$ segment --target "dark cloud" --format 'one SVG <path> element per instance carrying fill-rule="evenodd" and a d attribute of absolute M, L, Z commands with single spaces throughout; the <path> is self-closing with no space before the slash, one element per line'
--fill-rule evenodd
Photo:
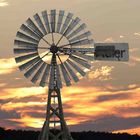
<path fill-rule="evenodd" d="M 3 120 L 0 120 L 0 126 L 7 128 L 13 128 L 20 129 L 23 124 L 24 123 L 12 120 L 10 120 L 4 119 L 6 120 L 1 121 Z M 5 124 L 5 122 L 6 122 L 6 123 Z"/>
<path fill-rule="evenodd" d="M 137 115 L 140 114 L 140 105 L 136 107 L 122 107 L 116 108 L 114 109 L 120 113 L 129 113 L 133 115 Z"/>
<path fill-rule="evenodd" d="M 0 99 L 0 105 L 2 105 L 12 101 L 14 99 L 12 98 L 8 98 L 6 99 Z"/>
<path fill-rule="evenodd" d="M 70 126 L 70 129 L 73 131 L 82 131 L 86 130 L 103 131 L 107 132 L 110 131 L 110 132 L 114 131 L 123 130 L 139 127 L 140 125 L 140 116 L 138 117 L 125 118 L 121 117 L 113 116 L 104 116 L 99 119 L 97 119 L 93 121 L 92 120 L 85 122 L 83 122 L 77 125 Z"/>
<path fill-rule="evenodd" d="M 78 113 L 66 112 L 64 114 L 65 117 L 80 117 L 80 115 Z M 84 116 L 83 114 L 82 117 Z"/>
<path fill-rule="evenodd" d="M 31 117 L 36 118 L 45 118 L 45 110 L 44 113 L 42 113 L 38 111 L 32 111 L 28 112 L 25 112 L 23 113 Z"/>
<path fill-rule="evenodd" d="M 19 119 L 20 117 L 20 113 L 18 113 L 14 110 L 10 111 L 6 111 L 1 109 L 0 112 L 0 119 Z"/>
<path fill-rule="evenodd" d="M 113 100 L 118 100 L 125 99 L 130 97 L 129 93 L 125 94 L 127 93 L 117 93 L 119 94 L 114 94 L 110 95 L 112 94 L 108 95 L 105 95 L 97 96 L 96 100 L 93 101 L 95 102 L 101 102 Z"/>
<path fill-rule="evenodd" d="M 23 110 L 28 111 L 36 111 L 34 110 L 39 111 L 44 111 L 45 113 L 46 106 L 42 106 L 44 107 L 37 105 L 33 105 L 35 106 L 30 106 L 22 107 L 18 108 L 18 110 L 22 110 L 25 111 Z"/>

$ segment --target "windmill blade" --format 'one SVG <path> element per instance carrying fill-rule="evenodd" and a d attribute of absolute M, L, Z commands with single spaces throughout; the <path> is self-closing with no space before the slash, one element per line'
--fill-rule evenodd
<path fill-rule="evenodd" d="M 34 16 L 34 18 L 36 22 L 40 28 L 43 34 L 46 35 L 47 33 L 45 28 L 41 20 L 40 16 L 36 13 Z"/>
<path fill-rule="evenodd" d="M 86 68 L 90 69 L 91 65 L 89 64 L 88 63 L 88 62 L 82 59 L 72 55 L 71 54 L 70 59 L 71 59 L 81 65 L 85 67 Z"/>
<path fill-rule="evenodd" d="M 79 53 L 80 52 L 76 52 L 74 53 L 73 54 L 73 55 L 83 58 L 87 60 L 89 60 L 93 61 L 94 59 L 94 55 L 92 56 L 87 55 Z"/>
<path fill-rule="evenodd" d="M 47 65 L 46 67 L 43 75 L 40 82 L 40 86 L 44 87 L 46 84 L 47 83 L 50 71 L 50 65 Z"/>
<path fill-rule="evenodd" d="M 69 64 L 77 71 L 83 76 L 87 75 L 86 74 L 79 66 L 74 63 L 69 59 L 67 61 L 68 65 Z"/>
<path fill-rule="evenodd" d="M 54 82 L 55 78 L 54 80 L 55 74 L 55 69 L 54 65 L 51 65 L 50 77 L 49 82 L 49 87 L 50 89 L 54 89 L 54 85 L 55 87 Z"/>
<path fill-rule="evenodd" d="M 64 68 L 63 64 L 58 65 L 60 66 L 62 73 L 64 79 L 67 86 L 70 86 L 71 84 L 71 82 L 69 78 L 68 73 L 67 73 L 65 68 Z"/>
<path fill-rule="evenodd" d="M 86 24 L 82 23 L 84 24 L 81 25 L 71 33 L 66 37 L 69 39 L 75 36 L 79 33 L 86 28 Z"/>
<path fill-rule="evenodd" d="M 68 14 L 61 29 L 60 33 L 63 34 L 66 29 L 68 26 L 72 18 L 73 14 L 72 13 L 68 13 Z"/>
<path fill-rule="evenodd" d="M 57 25 L 56 32 L 59 33 L 60 31 L 60 27 L 61 29 L 62 22 L 64 15 L 64 11 L 60 10 L 59 13 Z"/>
<path fill-rule="evenodd" d="M 22 31 L 23 31 L 27 34 L 33 37 L 39 41 L 41 38 L 39 35 L 34 32 L 28 27 L 26 25 L 22 24 L 20 28 Z"/>
<path fill-rule="evenodd" d="M 33 52 L 37 52 L 37 48 L 33 48 L 29 49 L 28 48 L 24 49 L 15 48 L 14 51 L 15 54 L 28 53 Z"/>
<path fill-rule="evenodd" d="M 71 40 L 68 41 L 73 42 L 80 40 L 81 39 L 87 38 L 92 34 L 90 33 L 92 32 L 88 31 L 84 33 L 71 39 Z"/>
<path fill-rule="evenodd" d="M 36 73 L 31 80 L 33 83 L 36 83 L 38 79 L 39 79 L 44 69 L 47 64 L 44 62 L 43 63 L 39 69 Z"/>
<path fill-rule="evenodd" d="M 45 23 L 46 28 L 49 34 L 50 32 L 50 28 L 48 16 L 47 11 L 43 11 L 42 14 L 43 19 Z"/>
<path fill-rule="evenodd" d="M 42 60 L 38 62 L 29 69 L 24 75 L 26 78 L 29 78 L 36 70 L 43 62 Z"/>
<path fill-rule="evenodd" d="M 65 61 L 64 64 L 71 76 L 75 82 L 78 82 L 79 80 L 77 76 L 71 68 Z"/>
<path fill-rule="evenodd" d="M 62 88 L 62 82 L 60 73 L 60 69 L 57 64 L 56 68 L 56 72 L 57 80 L 57 84 L 58 88 Z"/>
<path fill-rule="evenodd" d="M 86 54 L 94 54 L 95 50 L 94 48 L 61 48 L 60 46 L 59 51 L 65 54 L 77 53 Z"/>
<path fill-rule="evenodd" d="M 29 67 L 33 64 L 39 61 L 40 59 L 40 57 L 38 56 L 33 59 L 25 63 L 20 66 L 19 67 L 20 70 L 22 71 Z"/>
<path fill-rule="evenodd" d="M 38 35 L 42 38 L 44 35 L 43 34 L 39 29 L 29 17 L 26 22 L 28 27 L 32 30 Z"/>
<path fill-rule="evenodd" d="M 71 44 L 71 46 L 77 46 L 84 45 L 88 45 L 93 44 L 93 39 L 89 40 L 90 39 L 83 39 L 85 40 L 81 40 L 76 42 L 70 42 Z"/>
<path fill-rule="evenodd" d="M 51 30 L 52 33 L 55 32 L 55 28 L 56 16 L 56 10 L 51 10 L 50 18 Z"/>
<path fill-rule="evenodd" d="M 95 51 L 95 49 L 93 48 L 72 48 L 70 49 L 74 52 L 86 53 L 90 53 L 93 54 Z"/>
<path fill-rule="evenodd" d="M 38 44 L 39 41 L 23 33 L 18 31 L 16 35 L 18 37 L 27 41 L 30 41 L 36 44 Z"/>
<path fill-rule="evenodd" d="M 39 54 L 36 52 L 34 53 L 33 53 L 26 55 L 14 58 L 16 59 L 14 60 L 18 63 L 24 61 L 33 57 L 37 56 Z"/>
<path fill-rule="evenodd" d="M 65 31 L 65 36 L 66 36 L 72 31 L 75 26 L 77 26 L 80 21 L 80 20 L 77 16 L 70 24 L 66 32 Z"/>
<path fill-rule="evenodd" d="M 37 48 L 38 44 L 27 42 L 19 40 L 15 39 L 17 40 L 14 40 L 14 45 L 18 46 L 19 47 L 31 47 L 34 48 L 32 47 Z"/>

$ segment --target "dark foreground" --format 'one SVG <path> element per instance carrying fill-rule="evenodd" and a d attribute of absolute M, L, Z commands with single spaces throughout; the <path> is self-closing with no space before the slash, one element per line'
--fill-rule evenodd
<path fill-rule="evenodd" d="M 121 133 L 116 134 L 101 132 L 94 132 L 91 131 L 87 132 L 73 132 L 71 133 L 74 140 L 140 140 L 140 136 L 136 135 L 131 135 L 126 133 L 120 134 Z M 2 128 L 0 128 L 0 140 L 37 140 L 37 138 L 39 134 L 39 132 L 37 131 L 31 131 L 15 130 L 6 130 Z"/>

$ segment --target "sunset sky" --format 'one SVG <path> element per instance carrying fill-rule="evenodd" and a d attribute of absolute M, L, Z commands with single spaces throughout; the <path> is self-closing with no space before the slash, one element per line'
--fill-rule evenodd
<path fill-rule="evenodd" d="M 88 29 L 92 32 L 95 42 L 125 42 L 129 43 L 130 58 L 129 62 L 108 62 L 94 61 L 90 72 L 81 80 L 76 84 L 74 84 L 70 87 L 65 87 L 61 90 L 65 117 L 71 131 L 79 131 L 86 130 L 116 132 L 127 132 L 132 134 L 136 133 L 140 135 L 140 14 L 140 0 L 0 0 L 0 127 L 16 129 L 37 129 L 41 128 L 44 120 L 48 87 L 43 88 L 33 84 L 24 77 L 22 72 L 20 72 L 14 60 L 13 47 L 14 47 L 13 43 L 17 32 L 21 24 L 25 22 L 28 17 L 32 17 L 35 13 L 50 9 L 65 10 L 74 13 L 74 15 L 80 17 L 84 23 L 88 24 Z"/>

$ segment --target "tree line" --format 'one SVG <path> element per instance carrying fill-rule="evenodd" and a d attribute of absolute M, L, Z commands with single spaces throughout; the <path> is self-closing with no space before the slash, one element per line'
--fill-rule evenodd
<path fill-rule="evenodd" d="M 105 132 L 99 132 L 87 131 L 89 132 L 84 131 L 82 132 L 72 132 L 71 134 L 74 140 L 140 140 L 140 136 L 136 134 L 135 135 L 131 135 L 126 133 L 117 133 L 117 134 Z M 4 128 L 0 128 L 0 140 L 37 140 L 38 136 L 40 132 L 39 131 L 23 130 L 5 130 Z"/>

